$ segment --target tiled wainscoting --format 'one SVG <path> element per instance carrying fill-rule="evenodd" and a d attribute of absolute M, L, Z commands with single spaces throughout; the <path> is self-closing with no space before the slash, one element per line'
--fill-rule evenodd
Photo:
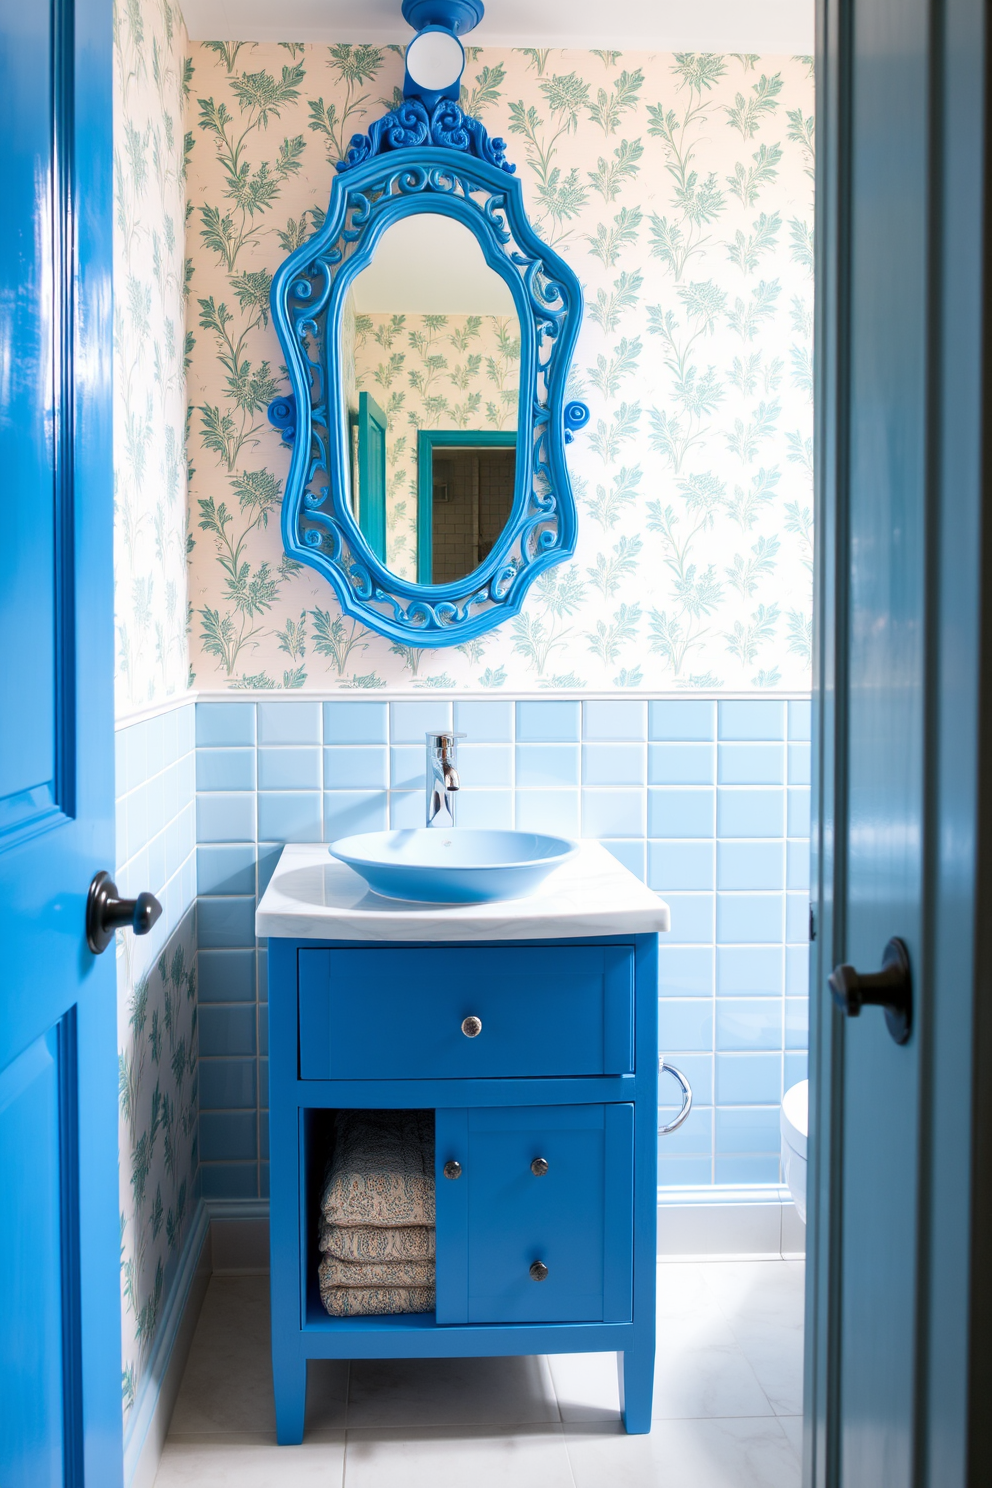
<path fill-rule="evenodd" d="M 451 726 L 467 735 L 459 744 L 458 822 L 465 826 L 512 826 L 597 838 L 671 903 L 673 930 L 662 942 L 661 1047 L 690 1077 L 696 1101 L 688 1123 L 661 1144 L 659 1179 L 664 1186 L 779 1184 L 779 1103 L 784 1087 L 805 1075 L 808 908 L 809 704 L 803 701 L 615 700 L 273 700 L 256 702 L 233 699 L 196 704 L 197 863 L 199 944 L 200 1172 L 205 1198 L 248 1199 L 267 1195 L 266 955 L 253 938 L 254 909 L 285 841 L 330 841 L 349 832 L 423 824 L 426 731 Z"/>

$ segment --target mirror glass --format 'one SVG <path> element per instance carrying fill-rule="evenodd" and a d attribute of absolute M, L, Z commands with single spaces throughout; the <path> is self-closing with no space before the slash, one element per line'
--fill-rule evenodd
<path fill-rule="evenodd" d="M 468 576 L 488 557 L 505 527 L 514 501 L 521 339 L 519 322 L 510 286 L 486 261 L 475 235 L 458 220 L 436 213 L 417 213 L 390 225 L 378 243 L 373 259 L 350 286 L 341 322 L 341 391 L 351 447 L 349 506 L 370 547 L 392 573 L 411 582 L 442 584 Z"/>

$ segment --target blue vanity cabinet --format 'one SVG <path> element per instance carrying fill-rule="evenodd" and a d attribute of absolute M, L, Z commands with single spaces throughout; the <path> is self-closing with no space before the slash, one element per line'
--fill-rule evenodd
<path fill-rule="evenodd" d="M 617 1351 L 624 1417 L 629 1433 L 650 1430 L 654 1358 L 657 1160 L 657 935 L 649 934 L 548 941 L 381 944 L 269 938 L 271 1269 L 273 1366 L 279 1442 L 298 1443 L 303 1436 L 307 1361 L 312 1358 L 484 1356 L 558 1352 Z M 437 1203 L 437 1308 L 428 1314 L 332 1319 L 322 1308 L 317 1287 L 319 1194 L 334 1109 L 417 1108 L 434 1111 Z"/>

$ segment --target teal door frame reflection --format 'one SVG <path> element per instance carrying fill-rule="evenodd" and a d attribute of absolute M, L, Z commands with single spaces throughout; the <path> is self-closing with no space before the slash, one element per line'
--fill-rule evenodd
<path fill-rule="evenodd" d="M 448 448 L 471 447 L 494 448 L 516 447 L 517 431 L 502 431 L 438 430 L 418 430 L 417 455 L 417 581 L 422 584 L 433 584 L 433 450 L 435 446 Z"/>
<path fill-rule="evenodd" d="M 387 420 L 385 413 L 366 391 L 359 394 L 358 429 L 358 524 L 369 546 L 382 563 L 386 562 L 386 448 Z"/>

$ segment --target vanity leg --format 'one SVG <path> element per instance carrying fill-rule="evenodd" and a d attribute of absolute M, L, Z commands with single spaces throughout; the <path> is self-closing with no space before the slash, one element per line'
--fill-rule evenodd
<path fill-rule="evenodd" d="M 651 1431 L 653 1397 L 655 1342 L 652 1334 L 648 1339 L 640 1340 L 631 1348 L 617 1354 L 620 1407 L 627 1434 L 645 1434 Z"/>
<path fill-rule="evenodd" d="M 284 1358 L 276 1364 L 274 1359 L 273 1377 L 278 1445 L 297 1445 L 303 1441 L 305 1421 L 307 1373 L 307 1359 L 295 1357 Z"/>

